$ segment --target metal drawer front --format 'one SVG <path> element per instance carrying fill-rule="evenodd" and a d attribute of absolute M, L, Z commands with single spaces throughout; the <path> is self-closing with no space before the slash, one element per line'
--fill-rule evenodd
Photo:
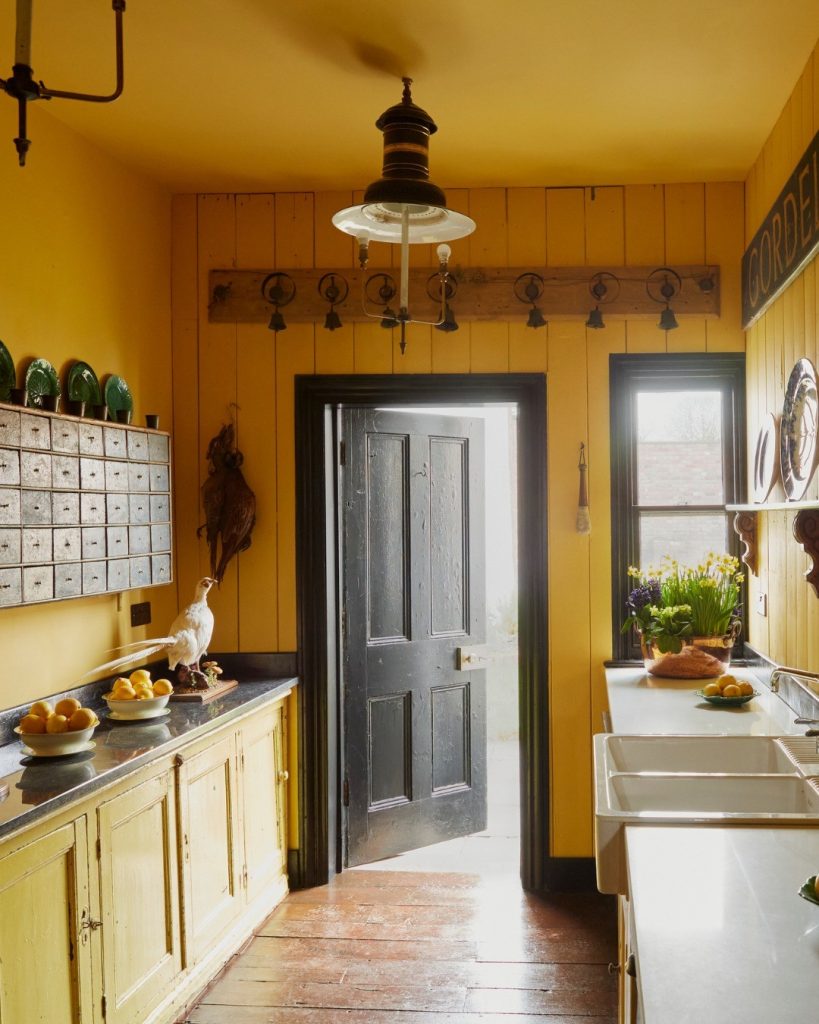
<path fill-rule="evenodd" d="M 60 489 L 78 490 L 79 485 L 79 459 L 76 457 L 60 455 L 53 455 L 52 460 L 52 472 L 53 488 Z"/>
<path fill-rule="evenodd" d="M 20 491 L 10 489 L 0 488 L 0 524 L 7 525 L 19 525 L 21 522 L 21 498 Z"/>
<path fill-rule="evenodd" d="M 152 465 L 150 471 L 150 490 L 157 492 L 165 492 L 169 491 L 169 467 L 166 465 Z"/>
<path fill-rule="evenodd" d="M 170 519 L 170 503 L 169 496 L 165 494 L 151 495 L 150 500 L 150 514 L 151 522 L 168 522 Z"/>
<path fill-rule="evenodd" d="M 106 570 L 106 563 L 103 561 L 89 561 L 83 563 L 82 570 L 82 590 L 83 594 L 91 594 L 104 592 L 106 589 L 107 575 Z"/>
<path fill-rule="evenodd" d="M 105 466 L 105 486 L 108 491 L 128 491 L 128 467 L 127 463 L 111 461 L 106 461 Z"/>
<path fill-rule="evenodd" d="M 105 464 L 101 459 L 85 458 L 80 458 L 80 487 L 85 490 L 99 490 L 105 488 Z"/>
<path fill-rule="evenodd" d="M 80 495 L 75 492 L 53 494 L 52 506 L 53 522 L 58 525 L 75 525 L 80 523 Z"/>
<path fill-rule="evenodd" d="M 18 565 L 21 561 L 21 530 L 18 528 L 0 528 L 0 564 L 7 565 Z"/>
<path fill-rule="evenodd" d="M 147 524 L 150 520 L 150 510 L 149 499 L 147 495 L 137 494 L 131 494 L 129 497 L 129 507 L 130 515 L 129 522 L 133 525 L 138 525 Z"/>
<path fill-rule="evenodd" d="M 23 568 L 23 601 L 29 602 L 53 600 L 54 595 L 54 574 L 51 566 L 30 566 Z"/>
<path fill-rule="evenodd" d="M 20 453 L 16 451 L 0 448 L 0 485 L 20 485 Z"/>
<path fill-rule="evenodd" d="M 171 545 L 171 533 L 170 524 L 151 525 L 151 551 L 158 552 L 170 551 Z"/>
<path fill-rule="evenodd" d="M 52 561 L 52 533 L 50 529 L 30 528 L 22 528 L 22 563 L 42 563 Z"/>
<path fill-rule="evenodd" d="M 171 566 L 170 555 L 166 554 L 153 555 L 151 559 L 152 583 L 157 584 L 166 583 L 170 581 L 171 577 L 170 566 Z"/>
<path fill-rule="evenodd" d="M 82 455 L 100 456 L 104 455 L 103 436 L 102 427 L 98 425 L 83 423 L 79 429 L 79 450 Z"/>
<path fill-rule="evenodd" d="M 128 535 L 128 530 L 126 526 L 109 526 L 107 529 L 107 553 L 109 557 L 123 557 L 129 554 Z"/>
<path fill-rule="evenodd" d="M 150 557 L 139 557 L 130 559 L 130 583 L 131 587 L 141 587 L 149 585 L 151 581 Z"/>
<path fill-rule="evenodd" d="M 80 497 L 81 518 L 81 523 L 85 525 L 100 524 L 105 522 L 105 495 L 100 493 L 82 493 Z"/>
<path fill-rule="evenodd" d="M 82 529 L 82 541 L 81 550 L 83 560 L 99 558 L 104 558 L 106 553 L 105 548 L 105 527 L 88 527 Z"/>
<path fill-rule="evenodd" d="M 16 605 L 21 603 L 22 597 L 22 573 L 20 568 L 12 569 L 0 569 L 0 606 Z"/>
<path fill-rule="evenodd" d="M 128 466 L 129 490 L 132 492 L 147 492 L 149 488 L 150 475 L 148 463 L 133 463 Z"/>
<path fill-rule="evenodd" d="M 129 528 L 129 548 L 130 554 L 144 554 L 150 552 L 150 529 L 146 526 L 133 526 Z"/>
<path fill-rule="evenodd" d="M 22 492 L 22 525 L 46 525 L 52 522 L 52 494 L 48 491 L 31 490 Z"/>
<path fill-rule="evenodd" d="M 107 589 L 110 591 L 119 591 L 127 589 L 130 585 L 130 559 L 120 559 L 112 560 L 107 563 Z"/>
<path fill-rule="evenodd" d="M 148 439 L 149 453 L 149 461 L 154 462 L 169 462 L 169 440 L 167 436 L 157 435 L 150 434 Z"/>
<path fill-rule="evenodd" d="M 51 456 L 47 453 L 23 451 L 21 455 L 21 465 L 20 469 L 22 485 L 30 487 L 52 487 L 52 469 Z"/>
<path fill-rule="evenodd" d="M 56 452 L 79 453 L 79 423 L 66 420 L 53 420 L 52 425 L 52 450 Z"/>
<path fill-rule="evenodd" d="M 75 561 L 81 557 L 81 535 L 79 527 L 55 529 L 53 533 L 53 561 L 60 562 Z"/>
<path fill-rule="evenodd" d="M 128 523 L 129 507 L 128 501 L 125 495 L 118 493 L 106 495 L 107 522 L 111 524 L 120 524 L 124 525 Z"/>
<path fill-rule="evenodd" d="M 139 431 L 127 430 L 127 450 L 128 458 L 135 461 L 147 459 L 149 450 L 148 437 L 147 433 Z"/>
<path fill-rule="evenodd" d="M 12 446 L 18 446 L 20 443 L 20 413 L 12 410 L 0 409 L 0 444 L 6 444 Z"/>
<path fill-rule="evenodd" d="M 104 454 L 110 458 L 126 458 L 127 454 L 127 450 L 126 433 L 125 429 L 109 426 L 103 427 L 104 441 Z"/>
<path fill-rule="evenodd" d="M 21 414 L 21 445 L 25 448 L 35 448 L 48 451 L 51 447 L 50 424 L 48 417 L 28 414 Z"/>
<path fill-rule="evenodd" d="M 64 598 L 80 596 L 82 592 L 82 566 L 78 561 L 74 563 L 55 565 L 54 570 L 54 592 L 56 598 Z"/>

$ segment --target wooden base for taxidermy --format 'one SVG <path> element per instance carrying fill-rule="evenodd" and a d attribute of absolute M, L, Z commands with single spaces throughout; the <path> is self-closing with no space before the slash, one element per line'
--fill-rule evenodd
<path fill-rule="evenodd" d="M 191 686 L 181 686 L 175 683 L 175 688 L 170 697 L 170 701 L 207 703 L 224 694 L 238 685 L 238 680 L 232 679 L 222 680 L 206 689 L 198 689 Z"/>

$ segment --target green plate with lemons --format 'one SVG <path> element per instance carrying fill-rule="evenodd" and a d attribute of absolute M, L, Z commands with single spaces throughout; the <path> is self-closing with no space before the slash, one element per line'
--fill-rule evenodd
<path fill-rule="evenodd" d="M 806 880 L 798 891 L 798 895 L 809 902 L 819 906 L 819 897 L 816 890 L 816 875 L 812 875 Z"/>
<path fill-rule="evenodd" d="M 703 700 L 716 706 L 729 707 L 739 706 L 747 703 L 755 697 L 760 696 L 759 692 L 755 691 L 750 694 L 742 694 L 738 696 L 730 696 L 726 697 L 719 695 L 711 695 L 705 694 L 703 690 L 697 690 L 696 692 Z"/>

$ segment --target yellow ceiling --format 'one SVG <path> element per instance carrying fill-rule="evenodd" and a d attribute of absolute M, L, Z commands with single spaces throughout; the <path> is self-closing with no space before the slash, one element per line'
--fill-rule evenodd
<path fill-rule="evenodd" d="M 592 184 L 744 178 L 783 106 L 819 35 L 818 0 L 563 0 L 412 0 L 290 0 L 129 0 L 125 16 L 126 82 L 124 97 L 107 107 L 59 100 L 37 104 L 97 144 L 178 191 L 246 191 L 361 187 L 380 175 L 380 135 L 372 124 L 381 111 L 399 99 L 401 73 L 415 77 L 414 99 L 432 114 L 440 128 L 431 145 L 431 177 L 443 186 Z M 108 92 L 113 82 L 113 18 L 109 0 L 34 0 L 34 74 L 52 88 Z M 14 3 L 4 0 L 0 14 L 0 76 L 8 75 L 13 55 Z M 14 160 L 12 139 L 0 140 L 0 159 Z M 29 160 L 38 160 L 36 130 Z"/>

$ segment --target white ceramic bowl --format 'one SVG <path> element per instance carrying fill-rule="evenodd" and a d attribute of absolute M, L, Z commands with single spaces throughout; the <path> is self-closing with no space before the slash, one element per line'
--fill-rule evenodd
<path fill-rule="evenodd" d="M 44 733 L 22 733 L 18 726 L 13 730 L 19 737 L 23 744 L 39 756 L 60 756 L 76 753 L 86 749 L 95 729 L 99 722 L 85 729 L 52 734 Z"/>
<path fill-rule="evenodd" d="M 142 700 L 133 699 L 129 700 L 121 700 L 115 699 L 109 695 L 103 695 L 110 710 L 117 718 L 123 720 L 136 720 L 156 717 L 168 703 L 170 695 L 168 694 Z"/>

